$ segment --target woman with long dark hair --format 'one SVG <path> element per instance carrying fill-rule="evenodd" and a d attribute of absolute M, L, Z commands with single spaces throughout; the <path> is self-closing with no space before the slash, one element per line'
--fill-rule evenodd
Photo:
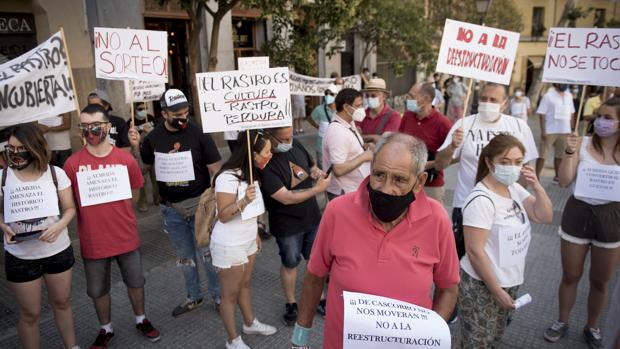
<path fill-rule="evenodd" d="M 461 326 L 461 347 L 474 349 L 495 348 L 502 336 L 511 311 L 515 308 L 514 304 L 518 289 L 524 280 L 525 261 L 530 241 L 530 221 L 546 224 L 551 223 L 553 211 L 551 202 L 544 189 L 539 182 L 533 168 L 523 165 L 525 148 L 519 140 L 512 135 L 502 134 L 495 137 L 483 148 L 479 160 L 475 186 L 465 201 L 463 209 L 463 220 L 466 254 L 461 261 L 461 282 L 459 286 L 458 307 Z M 533 191 L 533 195 L 517 182 L 521 175 Z"/>
<path fill-rule="evenodd" d="M 18 328 L 22 348 L 41 348 L 39 334 L 39 321 L 41 309 L 41 287 L 44 280 L 47 289 L 48 300 L 53 310 L 55 322 L 66 348 L 77 348 L 70 300 L 72 271 L 74 257 L 67 226 L 76 214 L 71 187 L 71 182 L 61 168 L 49 165 L 50 152 L 41 131 L 34 124 L 23 124 L 14 127 L 11 131 L 8 143 L 5 147 L 9 168 L 2 170 L 2 196 L 0 200 L 1 228 L 4 234 L 5 270 L 8 284 L 14 293 L 20 309 Z M 53 207 L 58 204 L 57 214 L 50 215 L 42 206 Z M 22 213 L 30 210 L 28 216 Z"/>
<path fill-rule="evenodd" d="M 574 194 L 568 200 L 564 209 L 560 232 L 563 276 L 559 288 L 559 318 L 544 333 L 544 337 L 547 341 L 556 342 L 565 335 L 568 329 L 569 314 L 575 302 L 578 283 L 583 273 L 585 259 L 589 251 L 591 256 L 591 264 L 589 274 L 588 316 L 583 332 L 585 340 L 594 348 L 602 348 L 602 336 L 597 324 L 608 297 L 608 284 L 620 260 L 620 201 L 591 196 L 592 192 L 582 191 L 578 194 L 576 186 L 573 185 Z M 559 175 L 559 184 L 565 188 L 575 182 L 579 174 L 589 170 L 605 167 L 620 171 L 620 97 L 613 97 L 604 102 L 598 110 L 598 115 L 594 121 L 594 134 L 590 137 L 579 137 L 572 135 L 568 137 L 566 150 L 560 166 Z"/>
<path fill-rule="evenodd" d="M 255 318 L 251 303 L 251 278 L 257 252 L 260 250 L 261 242 L 258 232 L 257 217 L 265 211 L 264 205 L 258 185 L 256 168 L 263 169 L 272 157 L 270 141 L 259 131 L 249 131 L 249 138 L 244 131 L 239 134 L 238 143 L 231 156 L 214 178 L 216 196 L 217 220 L 213 229 L 210 245 L 213 264 L 218 273 L 222 293 L 221 298 L 220 312 L 228 337 L 226 348 L 242 349 L 249 348 L 238 334 L 235 322 L 235 308 L 238 303 L 243 317 L 243 333 L 269 335 L 276 333 L 276 328 L 262 323 Z M 248 155 L 248 147 L 252 154 Z M 254 182 L 250 183 L 253 177 Z"/>

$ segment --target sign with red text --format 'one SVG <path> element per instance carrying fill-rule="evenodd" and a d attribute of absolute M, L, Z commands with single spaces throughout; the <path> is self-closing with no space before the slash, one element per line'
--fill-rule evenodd
<path fill-rule="evenodd" d="M 290 75 L 290 86 L 291 94 L 295 95 L 314 96 L 319 96 L 323 97 L 325 94 L 325 90 L 332 84 L 334 84 L 335 79 L 331 78 L 319 78 L 302 75 L 297 73 L 291 72 Z M 351 76 L 342 77 L 344 83 L 343 88 L 352 88 L 357 90 L 361 90 L 361 79 L 360 75 L 353 75 Z"/>
<path fill-rule="evenodd" d="M 449 74 L 507 85 L 510 84 L 520 33 L 446 19 L 437 64 L 436 71 Z"/>
<path fill-rule="evenodd" d="M 290 93 L 289 84 L 289 68 L 271 68 L 268 69 L 200 73 L 196 74 L 200 111 L 203 129 L 204 133 L 292 126 Z"/>
<path fill-rule="evenodd" d="M 12 126 L 17 124 L 33 122 L 72 111 L 76 109 L 75 94 L 72 88 L 68 62 L 61 33 L 57 32 L 47 40 L 26 53 L 12 60 L 0 65 L 0 127 Z"/>
<path fill-rule="evenodd" d="M 149 81 L 168 82 L 168 54 L 167 31 L 158 31 L 127 29 L 94 27 L 95 60 L 96 78 L 115 80 L 124 80 L 129 79 Z"/>
<path fill-rule="evenodd" d="M 588 85 L 609 86 L 615 87 L 620 85 L 620 29 L 578 28 L 560 28 L 550 28 L 548 37 L 546 54 L 543 73 L 543 82 L 549 82 Z"/>
<path fill-rule="evenodd" d="M 165 83 L 154 81 L 130 80 L 124 80 L 125 100 L 126 103 L 139 102 L 146 102 L 150 101 L 159 100 L 161 96 L 165 91 Z"/>

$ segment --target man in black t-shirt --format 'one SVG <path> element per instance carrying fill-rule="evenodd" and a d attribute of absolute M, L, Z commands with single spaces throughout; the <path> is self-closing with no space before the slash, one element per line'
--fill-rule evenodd
<path fill-rule="evenodd" d="M 266 208 L 269 213 L 269 224 L 271 234 L 275 236 L 278 246 L 282 264 L 280 274 L 286 299 L 285 312 L 283 318 L 286 325 L 293 326 L 297 318 L 297 306 L 295 298 L 295 288 L 297 273 L 296 267 L 300 264 L 302 255 L 308 261 L 320 219 L 320 212 L 315 196 L 325 191 L 330 181 L 316 165 L 302 144 L 293 139 L 293 133 L 292 126 L 265 130 L 271 141 L 273 157 L 261 174 L 261 186 Z M 315 179 L 317 184 L 312 185 Z"/>
<path fill-rule="evenodd" d="M 106 91 L 101 90 L 95 90 L 88 95 L 88 104 L 98 104 L 104 107 L 108 112 L 109 120 L 112 126 L 110 130 L 108 139 L 112 145 L 127 151 L 130 151 L 130 143 L 128 137 L 128 128 L 125 120 L 120 117 L 112 115 L 111 112 L 113 109 L 109 101 L 109 98 Z"/>
<path fill-rule="evenodd" d="M 201 128 L 189 119 L 189 105 L 182 91 L 175 89 L 168 89 L 160 100 L 164 122 L 160 122 L 146 137 L 140 146 L 138 129 L 134 127 L 130 131 L 130 139 L 134 148 L 139 146 L 142 160 L 146 166 L 154 165 L 161 201 L 160 205 L 165 231 L 169 236 L 175 248 L 179 266 L 183 272 L 185 280 L 187 293 L 186 300 L 172 311 L 174 317 L 194 309 L 203 303 L 197 264 L 203 262 L 207 273 L 209 292 L 215 303 L 219 305 L 220 293 L 217 275 L 211 263 L 208 247 L 199 251 L 194 236 L 195 211 L 201 194 L 210 186 L 210 179 L 221 167 L 219 152 L 211 136 L 202 132 Z"/>

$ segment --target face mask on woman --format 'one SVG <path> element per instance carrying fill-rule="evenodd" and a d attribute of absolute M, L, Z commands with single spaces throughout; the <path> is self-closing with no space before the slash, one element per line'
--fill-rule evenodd
<path fill-rule="evenodd" d="M 520 176 L 521 170 L 521 166 L 495 164 L 495 168 L 493 172 L 493 177 L 499 182 L 507 186 L 509 186 L 517 182 Z"/>
<path fill-rule="evenodd" d="M 598 136 L 602 138 L 606 138 L 612 136 L 619 131 L 618 125 L 620 121 L 616 120 L 606 119 L 600 116 L 595 119 L 594 124 L 594 131 Z"/>
<path fill-rule="evenodd" d="M 13 152 L 7 149 L 6 154 L 7 152 L 8 163 L 9 167 L 15 170 L 21 170 L 27 167 L 32 161 L 32 154 L 26 150 L 18 152 Z"/>

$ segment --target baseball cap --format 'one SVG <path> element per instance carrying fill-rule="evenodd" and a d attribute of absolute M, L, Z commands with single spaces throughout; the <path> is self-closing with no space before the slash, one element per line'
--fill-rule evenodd
<path fill-rule="evenodd" d="M 339 86 L 332 83 L 332 84 L 329 85 L 326 90 L 328 90 L 334 94 L 338 94 L 339 90 L 340 92 L 340 88 Z"/>
<path fill-rule="evenodd" d="M 177 89 L 167 89 L 164 93 L 160 99 L 160 105 L 162 109 L 167 109 L 174 112 L 178 111 L 183 108 L 190 106 L 185 95 L 183 92 Z"/>
<path fill-rule="evenodd" d="M 88 99 L 93 98 L 98 98 L 108 105 L 110 110 L 112 110 L 112 105 L 111 107 L 110 99 L 106 91 L 100 89 L 96 89 L 88 94 Z"/>

